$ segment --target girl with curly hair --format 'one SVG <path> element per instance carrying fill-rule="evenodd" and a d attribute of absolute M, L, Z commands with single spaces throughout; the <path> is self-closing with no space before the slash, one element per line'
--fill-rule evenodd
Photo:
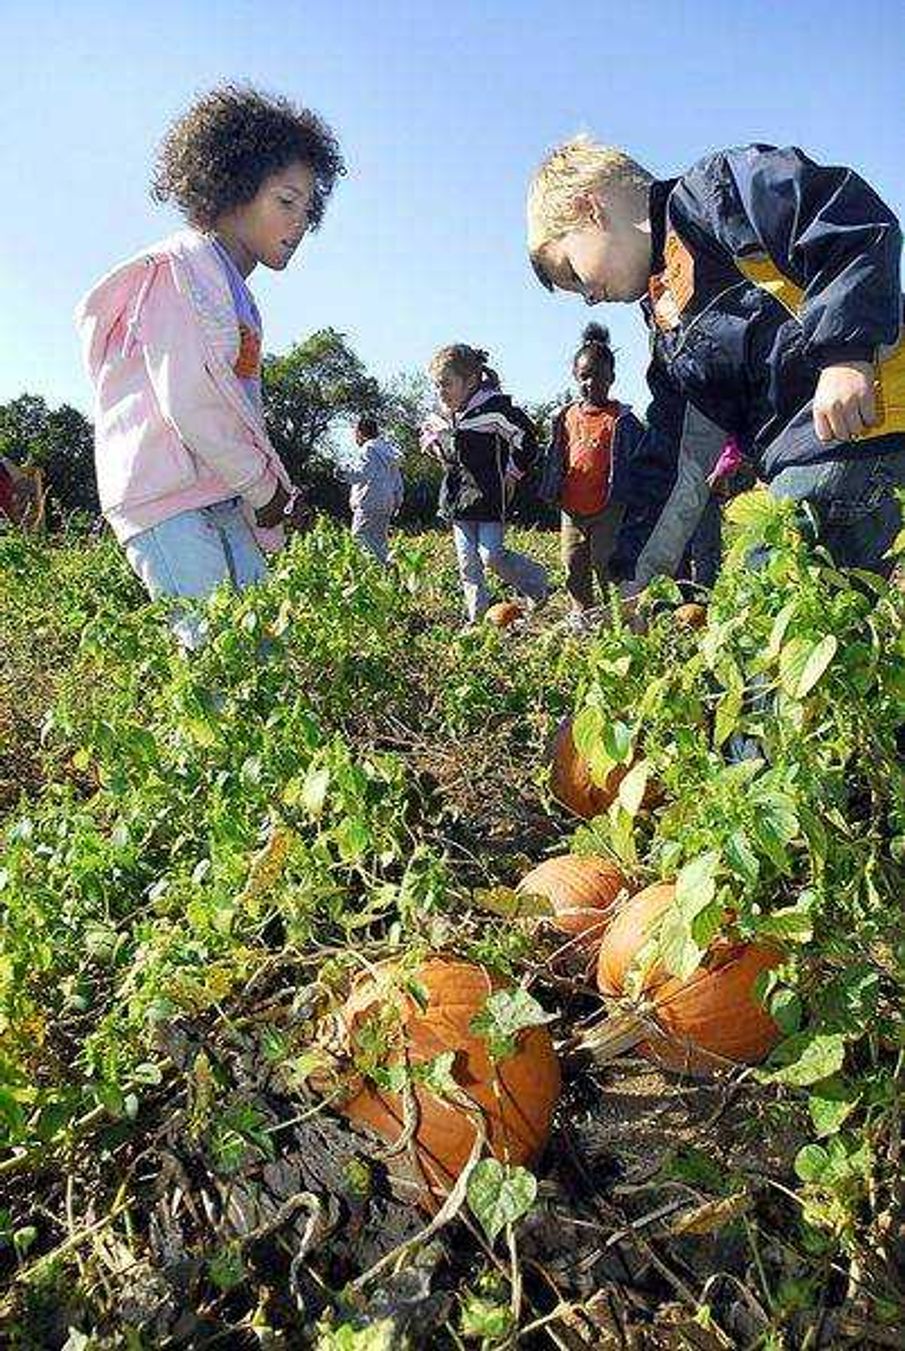
<path fill-rule="evenodd" d="M 310 518 L 299 489 L 292 485 L 264 427 L 261 393 L 262 320 L 245 279 L 259 263 L 278 272 L 286 268 L 306 233 L 317 228 L 343 162 L 334 134 L 314 113 L 247 87 L 224 85 L 203 96 L 170 127 L 162 145 L 151 191 L 156 200 L 174 202 L 186 219 L 186 228 L 149 247 L 105 276 L 80 303 L 76 316 L 87 369 L 95 390 L 97 479 L 103 511 L 150 595 L 204 599 L 223 581 L 240 588 L 262 579 L 266 569 L 262 550 L 279 548 L 287 531 L 303 529 Z M 198 646 L 204 628 L 197 612 L 189 608 L 173 625 L 186 647 Z"/>

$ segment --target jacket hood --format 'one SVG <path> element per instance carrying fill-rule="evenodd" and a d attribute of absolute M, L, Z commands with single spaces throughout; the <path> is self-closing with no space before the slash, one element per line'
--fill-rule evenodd
<path fill-rule="evenodd" d="M 74 318 L 82 349 L 83 360 L 90 379 L 95 382 L 115 330 L 122 328 L 121 348 L 123 356 L 128 353 L 141 308 L 158 266 L 175 256 L 198 261 L 205 255 L 213 255 L 212 246 L 206 236 L 193 229 L 184 229 L 148 246 L 104 275 L 77 305 Z"/>

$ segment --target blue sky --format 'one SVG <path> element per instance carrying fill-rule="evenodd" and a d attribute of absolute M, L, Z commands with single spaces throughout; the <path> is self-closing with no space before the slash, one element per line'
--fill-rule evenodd
<path fill-rule="evenodd" d="M 422 367 L 436 346 L 459 339 L 488 347 L 511 392 L 526 401 L 546 397 L 567 385 L 570 358 L 589 312 L 573 298 L 551 298 L 532 281 L 523 248 L 526 179 L 544 150 L 580 129 L 625 147 L 657 175 L 676 173 L 710 149 L 752 140 L 799 144 L 818 159 L 855 165 L 901 214 L 905 208 L 905 9 L 900 0 L 787 0 L 783 5 L 719 0 L 627 0 L 623 3 L 452 0 L 444 5 L 344 0 L 316 4 L 299 2 L 135 3 L 3 0 L 5 70 L 0 93 L 0 161 L 5 203 L 0 223 L 0 403 L 26 390 L 90 411 L 90 393 L 81 371 L 70 315 L 78 297 L 108 266 L 176 226 L 176 215 L 150 201 L 147 186 L 156 145 L 168 123 L 197 93 L 224 79 L 246 79 L 316 108 L 338 131 L 349 165 L 322 226 L 283 275 L 257 269 L 250 281 L 264 313 L 267 349 L 279 352 L 314 329 L 329 324 L 345 332 L 376 376 Z M 643 406 L 644 334 L 635 307 L 599 307 L 621 351 L 617 392 Z"/>

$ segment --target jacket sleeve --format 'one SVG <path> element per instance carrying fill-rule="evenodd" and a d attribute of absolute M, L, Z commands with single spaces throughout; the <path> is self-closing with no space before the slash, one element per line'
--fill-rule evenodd
<path fill-rule="evenodd" d="M 725 432 L 691 405 L 685 403 L 679 438 L 675 477 L 671 491 L 656 519 L 637 557 L 633 580 L 642 588 L 658 575 L 674 576 L 695 531 L 703 516 L 711 495 L 710 477 L 719 459 L 726 440 Z"/>
<path fill-rule="evenodd" d="M 656 575 L 674 575 L 709 500 L 711 489 L 708 481 L 726 440 L 725 432 L 686 401 L 661 363 L 654 358 L 647 373 L 652 396 L 647 415 L 647 427 L 633 436 L 634 445 L 629 452 L 628 490 L 625 510 L 611 566 L 616 581 L 632 581 L 641 589 Z"/>
<path fill-rule="evenodd" d="M 159 268 L 142 307 L 138 337 L 142 347 L 149 378 L 162 413 L 173 426 L 186 446 L 255 510 L 270 502 L 279 481 L 276 465 L 281 464 L 274 449 L 268 457 L 266 433 L 261 426 L 260 445 L 238 413 L 225 400 L 213 372 L 208 367 L 200 341 L 185 340 L 196 320 L 174 282 L 168 266 Z M 236 378 L 226 366 L 222 376 Z M 238 387 L 238 397 L 246 397 Z"/>
<path fill-rule="evenodd" d="M 533 468 L 538 458 L 538 447 L 535 428 L 533 422 L 523 410 L 512 404 L 505 414 L 499 414 L 499 429 L 509 446 L 509 465 L 507 471 L 513 478 L 521 478 Z"/>
<path fill-rule="evenodd" d="M 873 360 L 879 347 L 896 342 L 902 319 L 900 268 L 902 237 L 896 216 L 866 181 L 848 167 L 818 165 L 798 149 L 754 145 L 715 157 L 707 208 L 711 223 L 736 256 L 765 253 L 783 275 L 792 280 L 802 293 L 798 313 L 812 357 L 821 368 L 842 360 Z M 722 179 L 726 192 L 716 192 L 713 178 Z"/>
<path fill-rule="evenodd" d="M 565 471 L 565 430 L 566 408 L 560 408 L 553 418 L 551 426 L 549 443 L 540 454 L 540 475 L 537 487 L 537 496 L 541 501 L 550 505 L 559 505 Z"/>

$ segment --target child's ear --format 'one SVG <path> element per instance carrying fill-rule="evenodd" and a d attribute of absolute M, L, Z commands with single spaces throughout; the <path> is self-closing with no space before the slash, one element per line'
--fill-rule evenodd
<path fill-rule="evenodd" d="M 608 208 L 600 196 L 595 191 L 588 191 L 581 194 L 578 204 L 582 215 L 588 224 L 592 224 L 602 229 L 608 229 L 610 213 Z"/>

